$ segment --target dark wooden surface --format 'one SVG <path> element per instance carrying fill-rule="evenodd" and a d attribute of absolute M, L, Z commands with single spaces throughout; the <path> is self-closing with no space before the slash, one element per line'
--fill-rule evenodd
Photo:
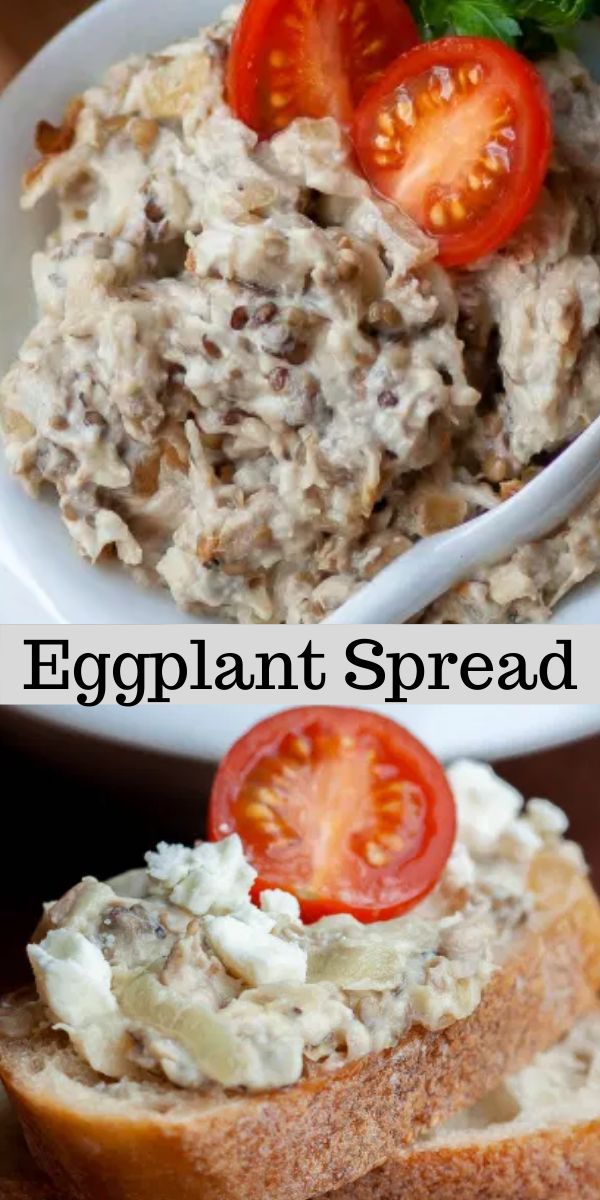
<path fill-rule="evenodd" d="M 0 8 L 0 36 L 12 49 L 17 56 L 23 61 L 30 57 L 61 28 L 87 7 L 90 3 L 83 0 L 27 0 L 22 4 L 15 3 L 11 0 L 2 0 Z M 141 13 L 144 8 L 142 0 Z"/>
<path fill-rule="evenodd" d="M 0 992 L 21 982 L 25 971 L 23 947 L 38 918 L 42 901 L 56 897 L 85 873 L 103 877 L 140 863 L 144 852 L 160 839 L 190 841 L 203 834 L 205 802 L 210 786 L 210 771 L 193 762 L 173 759 L 69 736 L 51 727 L 0 711 L 0 753 L 4 782 L 4 827 L 2 865 L 0 872 L 0 912 L 3 918 L 3 951 L 0 961 Z M 498 766 L 499 770 L 528 796 L 545 796 L 561 804 L 571 816 L 573 836 L 584 846 L 600 888 L 600 737 Z"/>

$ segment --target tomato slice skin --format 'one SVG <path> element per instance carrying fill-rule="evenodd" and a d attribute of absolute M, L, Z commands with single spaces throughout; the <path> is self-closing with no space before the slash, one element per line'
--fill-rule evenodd
<path fill-rule="evenodd" d="M 457 824 L 453 797 L 442 766 L 418 740 L 392 720 L 368 710 L 310 706 L 281 712 L 257 724 L 235 743 L 223 760 L 214 781 L 209 808 L 209 837 L 215 841 L 237 831 L 258 874 L 254 889 L 256 899 L 265 888 L 280 888 L 294 894 L 299 900 L 304 921 L 309 923 L 327 914 L 349 912 L 365 924 L 394 917 L 412 907 L 436 886 L 454 843 Z"/>
<path fill-rule="evenodd" d="M 405 0 L 247 0 L 233 37 L 227 73 L 227 96 L 235 115 L 262 137 L 270 137 L 300 116 L 320 118 L 333 115 L 341 124 L 349 126 L 357 103 L 396 55 L 418 42 L 418 30 Z"/>
<path fill-rule="evenodd" d="M 528 214 L 538 198 L 547 171 L 552 145 L 552 126 L 549 101 L 541 78 L 532 64 L 505 44 L 486 38 L 450 37 L 415 47 L 401 55 L 364 97 L 354 118 L 353 139 L 362 170 L 375 190 L 412 216 L 418 225 L 438 241 L 440 262 L 449 267 L 464 265 L 493 252 L 506 242 Z"/>

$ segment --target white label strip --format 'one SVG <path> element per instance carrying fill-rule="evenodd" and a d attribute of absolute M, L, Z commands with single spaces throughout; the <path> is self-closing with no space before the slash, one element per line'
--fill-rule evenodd
<path fill-rule="evenodd" d="M 199 705 L 273 703 L 285 706 L 312 703 L 354 705 L 391 703 L 436 704 L 558 703 L 595 704 L 600 701 L 600 626 L 268 626 L 182 625 L 168 626 L 30 626 L 0 626 L 0 703 L 14 705 L 80 705 L 90 707 L 109 703 L 131 708 L 143 704 Z"/>

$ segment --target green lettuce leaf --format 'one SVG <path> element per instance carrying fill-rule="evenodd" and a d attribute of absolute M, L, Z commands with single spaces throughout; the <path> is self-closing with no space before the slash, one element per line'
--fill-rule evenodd
<path fill-rule="evenodd" d="M 480 36 L 496 38 L 533 56 L 568 42 L 569 35 L 581 21 L 600 14 L 600 0 L 410 0 L 423 37 L 429 40 L 449 35 Z"/>
<path fill-rule="evenodd" d="M 509 0 L 420 0 L 420 13 L 422 26 L 427 37 L 434 38 L 451 34 L 471 36 L 485 36 L 499 39 L 512 44 L 518 36 L 520 31 L 519 25 L 514 15 L 514 4 Z"/>
<path fill-rule="evenodd" d="M 519 20 L 530 20 L 547 30 L 564 29 L 571 28 L 582 20 L 587 13 L 588 5 L 587 0 L 516 0 L 515 13 Z"/>

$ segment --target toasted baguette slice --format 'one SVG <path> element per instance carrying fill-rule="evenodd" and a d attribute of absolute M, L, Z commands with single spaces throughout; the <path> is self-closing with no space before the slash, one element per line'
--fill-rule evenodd
<path fill-rule="evenodd" d="M 580 1020 L 564 1041 L 537 1057 L 533 1064 L 501 1085 L 471 1109 L 450 1121 L 445 1127 L 402 1152 L 351 1186 L 335 1192 L 330 1200 L 423 1200 L 423 1196 L 446 1200 L 596 1200 L 600 1197 L 600 1006 L 589 1016 Z"/>
<path fill-rule="evenodd" d="M 328 1200 L 421 1200 L 424 1195 L 440 1200 L 537 1200 L 596 1200 L 600 1194 L 600 1005 L 590 1016 L 582 1018 L 561 1043 L 537 1057 L 533 1064 L 505 1082 L 470 1109 L 348 1187 L 330 1194 Z M 0 1195 L 5 1200 L 58 1200 L 58 1194 L 39 1172 L 28 1153 L 16 1119 L 0 1089 Z"/>
<path fill-rule="evenodd" d="M 600 906 L 587 879 L 559 855 L 542 854 L 533 863 L 530 884 L 536 899 L 533 913 L 515 935 L 509 954 L 492 978 L 474 1015 L 437 1033 L 415 1029 L 394 1049 L 362 1058 L 332 1073 L 322 1073 L 282 1091 L 258 1094 L 186 1092 L 157 1081 L 107 1083 L 85 1065 L 60 1032 L 0 1039 L 0 1075 L 17 1109 L 31 1150 L 66 1199 L 90 1200 L 303 1200 L 360 1178 L 418 1136 L 470 1105 L 565 1034 L 581 1014 L 592 1011 L 600 984 Z"/>
<path fill-rule="evenodd" d="M 60 1200 L 59 1194 L 50 1182 L 37 1167 L 28 1151 L 17 1118 L 3 1089 L 0 1086 L 0 1200 Z"/>

